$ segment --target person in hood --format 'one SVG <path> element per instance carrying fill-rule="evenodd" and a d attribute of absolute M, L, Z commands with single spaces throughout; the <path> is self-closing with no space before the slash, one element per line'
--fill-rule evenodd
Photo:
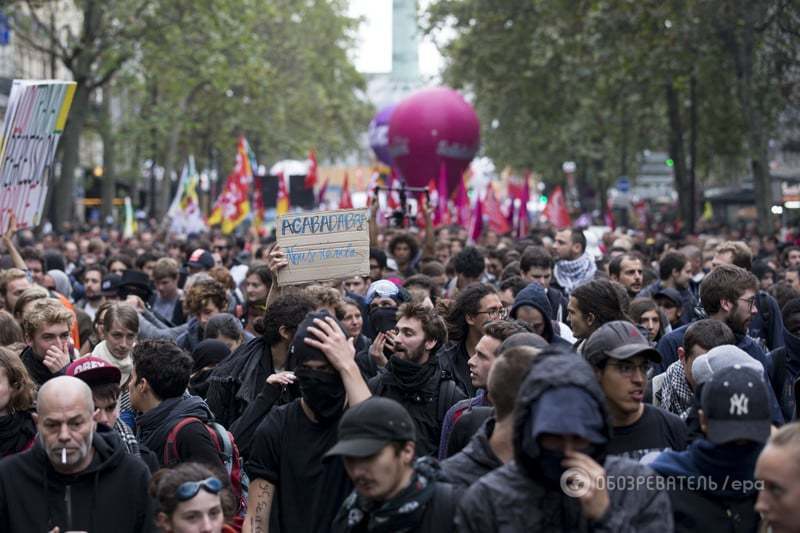
<path fill-rule="evenodd" d="M 293 372 L 295 362 L 289 356 L 292 340 L 296 334 L 297 326 L 314 307 L 314 302 L 300 294 L 279 296 L 270 306 L 268 312 L 255 326 L 260 335 L 242 345 L 226 359 L 216 366 L 208 379 L 207 401 L 218 422 L 231 429 L 240 448 L 240 452 L 246 456 L 253 436 L 260 423 L 273 406 L 286 404 L 298 397 L 299 393 L 292 385 L 295 380 Z"/>
<path fill-rule="evenodd" d="M 553 258 L 549 251 L 543 246 L 527 246 L 521 255 L 519 264 L 521 277 L 527 284 L 535 282 L 542 286 L 545 290 L 553 313 L 554 319 L 563 323 L 567 317 L 567 308 L 568 300 L 553 281 Z"/>
<path fill-rule="evenodd" d="M 618 531 L 656 532 L 672 530 L 672 514 L 668 496 L 646 484 L 637 490 L 626 490 L 618 484 L 609 484 L 599 478 L 620 479 L 627 476 L 642 479 L 656 475 L 645 466 L 623 458 L 607 457 L 606 448 L 612 433 L 603 393 L 589 364 L 573 352 L 560 347 L 548 347 L 537 356 L 519 391 L 514 411 L 513 443 L 514 459 L 477 480 L 463 496 L 456 515 L 456 530 L 463 533 L 514 531 Z"/>
<path fill-rule="evenodd" d="M 417 452 L 419 456 L 436 454 L 442 430 L 442 422 L 448 409 L 466 397 L 453 380 L 440 371 L 435 351 L 446 342 L 447 334 L 444 320 L 423 303 L 411 302 L 402 305 L 397 312 L 397 325 L 393 353 L 384 371 L 368 381 L 373 395 L 387 397 L 397 401 L 408 410 L 417 427 Z"/>
<path fill-rule="evenodd" d="M 145 532 L 154 530 L 153 509 L 146 490 L 150 476 L 145 463 L 125 452 L 118 438 L 97 433 L 93 417 L 94 407 L 90 388 L 78 378 L 60 375 L 45 383 L 39 391 L 37 400 L 38 436 L 33 449 L 0 462 L 0 531 L 86 531 Z"/>
<path fill-rule="evenodd" d="M 613 437 L 607 444 L 607 454 L 626 457 L 638 461 L 648 454 L 666 449 L 683 450 L 687 443 L 687 428 L 679 416 L 644 402 L 644 395 L 648 380 L 648 371 L 651 364 L 660 361 L 660 356 L 634 324 L 624 321 L 612 321 L 601 326 L 586 342 L 583 354 L 594 369 L 606 399 L 613 427 Z"/>
<path fill-rule="evenodd" d="M 452 377 L 467 396 L 473 396 L 476 392 L 469 376 L 469 360 L 475 352 L 475 348 L 483 335 L 483 326 L 489 321 L 507 318 L 507 313 L 496 290 L 489 284 L 473 284 L 460 291 L 451 306 L 446 319 L 449 342 L 439 349 L 438 357 L 440 366 Z"/>
<path fill-rule="evenodd" d="M 70 338 L 70 331 L 74 315 L 58 301 L 50 298 L 35 301 L 29 310 L 23 315 L 22 326 L 27 346 L 23 351 L 20 356 L 31 378 L 37 386 L 41 386 L 50 379 L 63 374 L 67 366 L 74 359 L 74 350 Z"/>
<path fill-rule="evenodd" d="M 659 455 L 649 466 L 668 480 L 666 486 L 671 500 L 676 532 L 717 531 L 757 531 L 760 520 L 759 515 L 754 508 L 758 493 L 754 473 L 759 454 L 770 433 L 770 413 L 766 387 L 762 373 L 740 366 L 719 370 L 703 387 L 699 414 L 703 437 L 696 440 L 684 451 L 666 451 Z"/>
<path fill-rule="evenodd" d="M 533 361 L 541 350 L 527 346 L 520 346 L 502 352 L 491 367 L 487 381 L 488 395 L 494 407 L 494 413 L 482 425 L 462 450 L 443 461 L 441 465 L 447 479 L 461 491 L 465 491 L 476 481 L 489 472 L 513 460 L 513 410 L 519 389 Z"/>
<path fill-rule="evenodd" d="M 243 529 L 244 533 L 267 531 L 297 533 L 327 531 L 343 501 L 353 488 L 340 458 L 323 463 L 323 456 L 336 443 L 338 422 L 346 409 L 359 404 L 371 395 L 355 361 L 355 349 L 340 324 L 326 311 L 312 312 L 299 324 L 291 346 L 294 373 L 301 397 L 271 410 L 257 428 L 245 468 L 250 480 L 247 512 Z"/>
<path fill-rule="evenodd" d="M 416 434 L 414 421 L 402 405 L 388 398 L 372 397 L 351 409 L 343 416 L 338 428 L 338 443 L 325 454 L 326 458 L 342 457 L 347 473 L 354 485 L 354 490 L 344 502 L 334 520 L 331 530 L 335 532 L 369 532 L 402 531 L 418 533 L 436 533 L 452 530 L 456 499 L 453 488 L 442 481 L 440 472 L 434 460 L 426 458 L 415 461 L 415 448 Z"/>
<path fill-rule="evenodd" d="M 131 403 L 134 410 L 140 414 L 136 418 L 136 435 L 138 440 L 157 455 L 160 466 L 173 466 L 166 463 L 195 461 L 205 464 L 220 472 L 226 471 L 217 449 L 204 424 L 214 419 L 212 413 L 201 398 L 185 394 L 189 381 L 193 362 L 190 356 L 174 343 L 167 341 L 146 341 L 137 345 L 133 352 L 134 368 L 128 385 Z M 176 458 L 169 458 L 165 452 L 168 437 L 175 426 L 185 418 L 194 419 L 179 429 L 175 437 Z"/>
<path fill-rule="evenodd" d="M 772 363 L 770 371 L 770 382 L 772 383 L 785 420 L 792 420 L 795 416 L 797 405 L 795 394 L 796 385 L 800 384 L 798 380 L 800 376 L 800 297 L 787 301 L 782 310 L 784 345 L 770 352 L 769 359 Z"/>
<path fill-rule="evenodd" d="M 191 355 L 194 362 L 189 384 L 189 392 L 194 395 L 206 399 L 209 387 L 209 379 L 215 367 L 222 361 L 229 356 L 231 352 L 227 344 L 219 340 L 213 339 L 207 339 L 200 342 L 195 348 Z"/>
<path fill-rule="evenodd" d="M 561 344 L 569 347 L 569 343 L 559 336 L 559 323 L 554 321 L 553 314 L 545 289 L 535 281 L 520 291 L 516 297 L 510 311 L 510 317 L 526 323 L 530 326 L 533 332 L 541 336 L 551 344 Z"/>
<path fill-rule="evenodd" d="M 794 422 L 782 427 L 774 432 L 760 455 L 756 464 L 755 477 L 761 484 L 755 510 L 761 514 L 766 531 L 777 533 L 800 533 L 800 508 L 797 504 L 800 499 L 800 423 Z"/>

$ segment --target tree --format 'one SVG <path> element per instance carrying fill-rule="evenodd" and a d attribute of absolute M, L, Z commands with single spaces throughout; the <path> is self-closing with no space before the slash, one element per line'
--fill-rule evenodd
<path fill-rule="evenodd" d="M 150 17 L 152 0 L 76 0 L 68 2 L 23 0 L 12 3 L 9 7 L 9 13 L 16 36 L 32 49 L 51 56 L 62 63 L 71 73 L 77 87 L 68 120 L 60 143 L 61 171 L 51 190 L 52 202 L 51 221 L 56 229 L 61 229 L 74 215 L 74 177 L 78 165 L 80 139 L 91 110 L 91 98 L 94 91 L 106 85 L 133 54 L 136 42 L 144 27 L 151 27 L 156 23 Z M 61 13 L 74 11 L 77 18 L 74 24 L 69 21 L 56 25 L 55 20 L 62 20 Z"/>

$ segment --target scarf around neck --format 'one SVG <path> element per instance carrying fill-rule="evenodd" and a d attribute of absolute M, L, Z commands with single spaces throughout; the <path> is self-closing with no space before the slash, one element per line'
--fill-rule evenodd
<path fill-rule="evenodd" d="M 121 374 L 121 379 L 120 386 L 125 385 L 130 377 L 133 367 L 132 358 L 130 354 L 124 359 L 119 359 L 109 351 L 106 341 L 101 341 L 94 349 L 90 356 L 99 358 L 111 364 L 120 370 Z"/>
<path fill-rule="evenodd" d="M 30 445 L 37 432 L 36 426 L 30 412 L 22 411 L 0 417 L 0 457 L 5 457 L 9 455 L 24 451 Z"/>
<path fill-rule="evenodd" d="M 375 502 L 360 496 L 355 490 L 345 501 L 340 512 L 346 516 L 348 529 L 366 531 L 370 533 L 405 533 L 418 530 L 426 509 L 434 494 L 436 481 L 441 479 L 440 467 L 429 457 L 424 457 L 417 460 L 410 484 L 391 500 L 384 502 Z"/>
<path fill-rule="evenodd" d="M 593 277 L 596 271 L 596 265 L 592 257 L 586 252 L 578 258 L 571 261 L 562 260 L 557 262 L 554 269 L 554 275 L 559 285 L 564 288 L 567 294 L 571 293 L 573 289 L 583 282 L 588 281 Z"/>
<path fill-rule="evenodd" d="M 690 388 L 686 378 L 685 371 L 683 365 L 680 361 L 676 361 L 667 368 L 665 375 L 665 382 L 661 390 L 662 397 L 661 402 L 662 407 L 671 412 L 680 416 L 682 420 L 686 420 L 689 409 L 693 403 L 694 395 Z"/>
<path fill-rule="evenodd" d="M 424 387 L 438 370 L 436 360 L 432 357 L 426 364 L 420 364 L 393 356 L 387 365 L 388 374 L 390 378 L 391 384 L 406 393 L 417 393 L 422 392 Z"/>

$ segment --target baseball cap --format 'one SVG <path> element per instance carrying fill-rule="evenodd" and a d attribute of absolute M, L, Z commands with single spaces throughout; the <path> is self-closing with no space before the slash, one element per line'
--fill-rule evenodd
<path fill-rule="evenodd" d="M 663 288 L 657 292 L 653 294 L 653 299 L 661 298 L 665 298 L 671 301 L 678 307 L 682 307 L 682 299 L 680 293 L 676 289 L 672 288 Z"/>
<path fill-rule="evenodd" d="M 201 248 L 199 248 L 193 251 L 187 263 L 189 267 L 209 270 L 214 267 L 215 262 L 212 254 L 206 250 Z"/>
<path fill-rule="evenodd" d="M 392 298 L 399 303 L 401 303 L 409 300 L 407 291 L 391 281 L 387 280 L 379 280 L 372 283 L 368 289 L 365 298 L 367 305 L 371 304 L 374 299 L 378 297 Z"/>
<path fill-rule="evenodd" d="M 718 373 L 722 370 L 739 365 L 744 368 L 749 368 L 757 372 L 763 376 L 764 367 L 761 363 L 736 346 L 732 345 L 720 345 L 697 357 L 692 364 L 692 375 L 695 381 L 698 386 L 707 382 Z"/>
<path fill-rule="evenodd" d="M 109 383 L 114 383 L 119 384 L 121 379 L 121 373 L 119 369 L 108 362 L 102 359 L 90 356 L 78 359 L 71 363 L 66 370 L 66 375 L 80 379 L 90 386 L 101 385 Z"/>
<path fill-rule="evenodd" d="M 338 431 L 338 442 L 325 454 L 325 458 L 336 456 L 345 456 L 362 458 L 371 456 L 379 452 L 383 447 L 392 442 L 416 441 L 416 433 L 414 423 L 407 410 L 399 403 L 391 399 L 378 396 L 374 396 L 345 411 L 340 421 Z"/>
<path fill-rule="evenodd" d="M 751 368 L 747 368 L 737 364 L 719 371 L 704 385 L 701 402 L 702 410 L 708 421 L 706 437 L 711 443 L 722 444 L 737 440 L 746 440 L 761 443 L 766 442 L 770 434 L 771 416 L 766 386 L 762 374 Z"/>
<path fill-rule="evenodd" d="M 101 283 L 101 292 L 103 296 L 118 296 L 119 292 L 119 288 L 122 283 L 122 277 L 116 274 L 107 274 L 103 279 Z"/>
<path fill-rule="evenodd" d="M 577 435 L 594 444 L 605 444 L 608 440 L 604 434 L 605 423 L 603 414 L 596 400 L 583 388 L 576 386 L 561 386 L 548 389 L 538 399 L 531 414 L 532 418 L 531 433 L 533 438 L 538 439 L 542 434 L 565 435 Z"/>
<path fill-rule="evenodd" d="M 657 363 L 661 363 L 661 354 L 651 346 L 639 329 L 632 323 L 625 321 L 613 321 L 604 324 L 587 339 L 583 349 L 583 354 L 590 363 L 595 363 L 607 357 L 619 360 L 627 359 L 639 355 L 644 356 L 651 361 Z"/>

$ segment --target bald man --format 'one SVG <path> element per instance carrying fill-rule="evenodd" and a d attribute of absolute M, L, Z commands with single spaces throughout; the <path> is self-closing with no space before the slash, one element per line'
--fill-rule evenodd
<path fill-rule="evenodd" d="M 120 440 L 112 433 L 96 434 L 96 415 L 91 390 L 86 383 L 74 377 L 60 376 L 50 380 L 40 388 L 37 401 L 38 433 L 36 443 L 31 450 L 0 461 L 0 531 L 53 531 L 57 526 L 59 531 L 118 531 L 123 532 L 154 531 L 153 508 L 147 493 L 149 471 L 141 460 L 126 453 Z"/>

